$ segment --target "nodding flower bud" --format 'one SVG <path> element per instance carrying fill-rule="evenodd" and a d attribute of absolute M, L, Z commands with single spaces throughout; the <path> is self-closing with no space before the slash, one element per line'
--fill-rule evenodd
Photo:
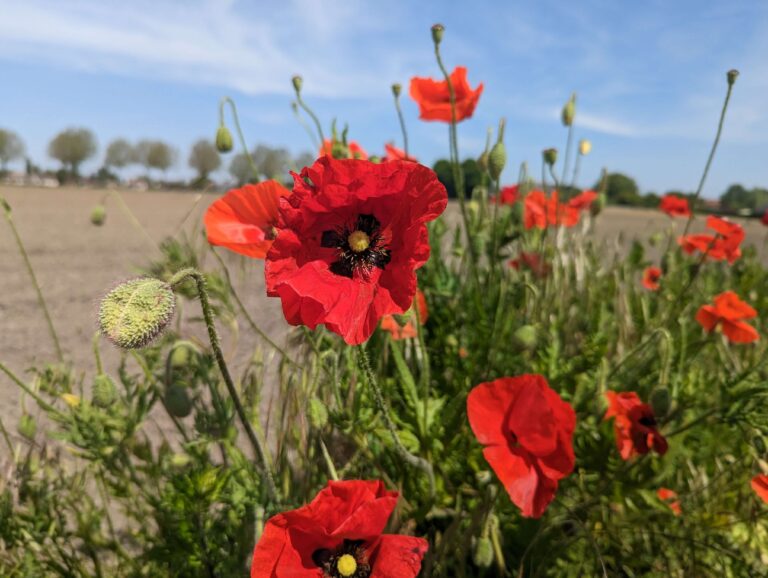
<path fill-rule="evenodd" d="M 175 310 L 176 298 L 170 285 L 162 281 L 148 277 L 139 277 L 122 282 L 113 289 L 102 299 L 99 310 L 98 319 L 102 333 L 117 346 L 126 349 L 133 349 L 145 347 L 164 332 L 171 320 Z"/>
<path fill-rule="evenodd" d="M 738 77 L 740 72 L 736 69 L 732 69 L 727 72 L 727 80 L 729 85 L 733 85 Z"/>
<path fill-rule="evenodd" d="M 543 151 L 543 158 L 546 164 L 550 166 L 556 165 L 558 152 L 556 148 L 548 148 Z"/>
<path fill-rule="evenodd" d="M 303 79 L 300 75 L 296 75 L 292 77 L 292 82 L 294 89 L 298 95 L 299 92 L 300 94 L 303 84 Z"/>
<path fill-rule="evenodd" d="M 523 325 L 516 330 L 513 335 L 513 340 L 516 345 L 524 349 L 534 349 L 538 340 L 538 333 L 536 327 L 532 325 Z"/>
<path fill-rule="evenodd" d="M 391 88 L 393 94 L 395 98 L 399 98 L 400 95 L 402 90 L 402 85 L 399 83 L 393 83 Z"/>
<path fill-rule="evenodd" d="M 169 414 L 177 418 L 183 418 L 188 416 L 192 413 L 193 405 L 187 387 L 177 384 L 172 384 L 166 389 L 163 401 L 165 407 Z"/>
<path fill-rule="evenodd" d="M 489 568 L 494 560 L 494 553 L 491 540 L 486 536 L 481 536 L 475 543 L 473 554 L 473 560 L 476 566 L 480 568 Z"/>
<path fill-rule="evenodd" d="M 102 373 L 95 377 L 92 387 L 92 404 L 97 407 L 105 408 L 110 406 L 117 400 L 118 396 L 117 389 L 112 379 L 107 375 Z"/>
<path fill-rule="evenodd" d="M 96 205 L 92 210 L 90 216 L 90 221 L 93 225 L 97 226 L 101 226 L 104 224 L 106 217 L 106 208 L 102 205 Z"/>
<path fill-rule="evenodd" d="M 576 93 L 572 93 L 571 97 L 565 105 L 562 110 L 562 122 L 564 126 L 572 126 L 575 115 L 576 109 Z"/>
<path fill-rule="evenodd" d="M 233 139 L 231 134 L 227 127 L 222 124 L 219 127 L 216 134 L 215 142 L 217 150 L 221 153 L 226 153 L 230 152 L 233 148 Z"/>
<path fill-rule="evenodd" d="M 591 152 L 592 146 L 591 142 L 586 139 L 581 139 L 579 142 L 579 152 L 582 156 L 586 156 Z"/>
<path fill-rule="evenodd" d="M 432 38 L 435 45 L 439 45 L 442 40 L 445 28 L 442 24 L 436 24 L 431 27 Z"/>

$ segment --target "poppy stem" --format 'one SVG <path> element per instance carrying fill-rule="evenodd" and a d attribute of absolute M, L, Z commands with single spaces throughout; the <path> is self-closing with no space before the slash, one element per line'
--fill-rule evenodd
<path fill-rule="evenodd" d="M 299 105 L 310 117 L 313 121 L 315 125 L 319 135 L 320 139 L 320 148 L 324 147 L 325 139 L 321 124 L 318 118 L 305 102 L 301 96 L 300 91 L 296 91 L 296 101 Z"/>
<path fill-rule="evenodd" d="M 405 156 L 407 160 L 409 157 L 409 152 L 408 137 L 405 123 L 403 114 L 401 108 L 398 94 L 394 94 L 394 102 L 398 117 L 401 130 L 403 137 L 403 141 Z"/>
<path fill-rule="evenodd" d="M 577 181 L 579 174 L 582 155 L 581 154 L 577 154 L 575 162 L 574 167 L 571 184 L 571 188 L 578 188 Z"/>
<path fill-rule="evenodd" d="M 560 182 L 565 184 L 572 146 L 573 136 L 573 122 L 568 127 L 568 132 L 567 141 L 564 160 Z"/>
<path fill-rule="evenodd" d="M 691 203 L 691 211 L 682 236 L 687 235 L 695 215 L 694 211 L 701 194 L 718 146 L 722 131 L 727 110 L 733 87 L 733 83 L 729 79 L 727 91 L 720 116 L 718 127 L 715 138 L 697 189 Z"/>
<path fill-rule="evenodd" d="M 238 115 L 235 103 L 229 96 L 221 98 L 219 109 L 220 125 L 224 125 L 224 105 L 229 103 L 235 126 L 242 149 L 248 160 L 253 174 L 253 182 L 259 182 L 258 169 L 245 141 L 239 121 Z"/>
<path fill-rule="evenodd" d="M 178 271 L 168 282 L 173 289 L 190 277 L 195 281 L 208 333 L 209 339 L 216 361 L 237 414 L 252 446 L 259 458 L 265 477 L 268 492 L 272 501 L 279 502 L 277 489 L 271 469 L 272 461 L 266 446 L 259 438 L 254 431 L 246 411 L 241 401 L 225 360 L 214 321 L 213 312 L 205 285 L 205 278 L 200 272 L 191 268 Z"/>
<path fill-rule="evenodd" d="M 421 377 L 423 381 L 424 391 L 423 426 L 423 430 L 427 435 L 428 411 L 429 400 L 431 393 L 431 369 L 428 350 L 425 342 L 423 325 L 424 321 L 421 316 L 421 311 L 419 306 L 418 293 L 414 297 L 414 301 L 412 306 L 416 316 L 417 338 L 422 354 L 422 372 Z"/>
<path fill-rule="evenodd" d="M 373 392 L 377 406 L 392 437 L 395 448 L 402 458 L 411 466 L 421 469 L 428 477 L 430 492 L 430 498 L 434 499 L 436 493 L 436 489 L 434 471 L 432 464 L 428 461 L 420 457 L 413 454 L 406 449 L 399 438 L 396 427 L 390 415 L 389 408 L 371 368 L 370 361 L 364 346 L 356 347 L 359 354 L 358 356 L 360 365 L 365 375 L 369 386 Z"/>
<path fill-rule="evenodd" d="M 291 103 L 294 115 L 298 121 L 307 133 L 314 148 L 319 150 L 322 146 L 322 143 L 318 144 L 315 135 L 310 127 L 302 117 L 299 112 L 298 108 L 298 104 L 295 100 Z"/>
<path fill-rule="evenodd" d="M 40 395 L 33 390 L 0 361 L 0 370 L 4 373 L 18 386 L 26 393 L 35 400 L 36 403 L 43 409 L 54 414 L 58 417 L 62 414 L 53 406 L 41 398 Z"/>
<path fill-rule="evenodd" d="M 121 194 L 116 190 L 110 190 L 108 195 L 113 197 L 116 201 L 120 209 L 138 232 L 142 234 L 142 235 L 154 249 L 158 249 L 158 244 L 156 242 L 149 234 L 124 200 Z"/>
<path fill-rule="evenodd" d="M 51 338 L 54 344 L 55 349 L 59 362 L 64 362 L 64 357 L 61 345 L 40 286 L 36 276 L 27 252 L 13 220 L 11 207 L 4 197 L 0 197 L 0 205 L 4 210 L 5 217 L 10 227 L 20 253 L 23 259 L 37 296 L 38 303 L 44 314 Z"/>

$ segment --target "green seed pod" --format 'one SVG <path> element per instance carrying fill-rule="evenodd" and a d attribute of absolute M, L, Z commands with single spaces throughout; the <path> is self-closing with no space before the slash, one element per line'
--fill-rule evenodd
<path fill-rule="evenodd" d="M 482 536 L 475 541 L 473 553 L 473 560 L 476 566 L 484 569 L 490 567 L 494 560 L 494 554 L 491 540 L 486 536 Z"/>
<path fill-rule="evenodd" d="M 169 414 L 178 418 L 183 418 L 189 416 L 192 411 L 192 401 L 189 395 L 188 388 L 177 384 L 173 384 L 166 389 L 163 402 Z"/>
<path fill-rule="evenodd" d="M 544 161 L 547 165 L 552 166 L 556 164 L 557 160 L 558 152 L 556 148 L 548 148 L 543 151 L 543 155 Z"/>
<path fill-rule="evenodd" d="M 535 326 L 531 325 L 523 325 L 516 330 L 513 336 L 514 343 L 521 348 L 529 350 L 535 348 L 538 340 L 537 330 Z"/>
<path fill-rule="evenodd" d="M 227 127 L 221 124 L 218 129 L 216 135 L 215 141 L 217 150 L 221 153 L 226 153 L 230 152 L 233 148 L 233 139 L 231 134 Z"/>
<path fill-rule="evenodd" d="M 397 98 L 400 96 L 402 89 L 402 85 L 399 83 L 393 83 L 391 89 L 392 87 L 392 92 L 395 98 Z"/>
<path fill-rule="evenodd" d="M 308 414 L 309 420 L 313 427 L 319 429 L 324 427 L 328 421 L 328 411 L 324 403 L 318 397 L 312 397 L 309 402 L 308 407 Z"/>
<path fill-rule="evenodd" d="M 300 75 L 296 75 L 292 77 L 292 82 L 294 89 L 295 90 L 297 94 L 301 91 L 303 84 L 303 79 Z"/>
<path fill-rule="evenodd" d="M 17 428 L 19 433 L 28 440 L 33 440 L 36 434 L 37 428 L 37 424 L 34 418 L 30 415 L 25 413 L 21 417 L 18 424 Z"/>
<path fill-rule="evenodd" d="M 729 85 L 733 85 L 738 77 L 740 72 L 736 69 L 732 69 L 727 72 L 727 80 Z"/>
<path fill-rule="evenodd" d="M 92 210 L 90 216 L 90 221 L 93 225 L 97 226 L 101 226 L 104 224 L 106 217 L 106 208 L 102 205 L 96 205 Z"/>
<path fill-rule="evenodd" d="M 494 180 L 497 180 L 503 170 L 506 163 L 507 157 L 505 146 L 503 142 L 499 141 L 492 148 L 488 157 L 488 169 L 489 173 Z"/>
<path fill-rule="evenodd" d="M 573 123 L 575 115 L 576 109 L 576 94 L 573 92 L 570 98 L 563 108 L 561 117 L 563 125 L 570 127 Z"/>
<path fill-rule="evenodd" d="M 652 391 L 650 399 L 650 404 L 656 417 L 660 418 L 666 416 L 669 411 L 671 404 L 671 396 L 668 387 L 658 387 Z"/>
<path fill-rule="evenodd" d="M 101 332 L 117 346 L 126 349 L 133 349 L 145 347 L 164 332 L 173 317 L 176 301 L 175 294 L 168 284 L 159 280 L 147 277 L 141 277 L 122 282 L 109 292 L 101 301 L 98 318 Z"/>
<path fill-rule="evenodd" d="M 442 24 L 436 24 L 431 27 L 431 32 L 433 41 L 435 45 L 439 45 L 442 40 L 445 28 Z"/>
<path fill-rule="evenodd" d="M 766 445 L 764 440 L 761 435 L 755 435 L 752 440 L 752 444 L 758 454 L 763 455 L 766 453 Z"/>
<path fill-rule="evenodd" d="M 92 387 L 92 404 L 95 406 L 105 408 L 110 406 L 117 400 L 118 396 L 117 389 L 112 379 L 107 375 L 102 373 L 95 377 Z"/>

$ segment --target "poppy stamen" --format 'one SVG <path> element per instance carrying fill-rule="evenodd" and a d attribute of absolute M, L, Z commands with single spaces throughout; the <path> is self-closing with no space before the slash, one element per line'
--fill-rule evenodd
<path fill-rule="evenodd" d="M 335 274 L 351 278 L 356 270 L 365 279 L 369 278 L 373 268 L 384 269 L 391 259 L 390 251 L 385 247 L 385 240 L 380 231 L 382 226 L 377 218 L 370 214 L 359 214 L 353 226 L 347 226 L 337 230 L 324 231 L 321 240 L 321 247 L 336 248 L 338 257 L 336 261 L 330 264 L 330 270 Z"/>
<path fill-rule="evenodd" d="M 356 253 L 360 253 L 366 250 L 370 246 L 371 242 L 369 235 L 365 232 L 360 230 L 355 230 L 348 236 L 347 241 L 351 250 Z"/>
<path fill-rule="evenodd" d="M 345 554 L 338 558 L 337 563 L 337 570 L 342 576 L 347 577 L 354 575 L 357 570 L 357 561 L 351 554 Z"/>

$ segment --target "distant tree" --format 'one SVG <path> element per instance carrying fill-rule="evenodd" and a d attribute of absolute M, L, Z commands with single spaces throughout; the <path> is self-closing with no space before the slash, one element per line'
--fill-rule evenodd
<path fill-rule="evenodd" d="M 258 145 L 254 151 L 253 156 L 254 162 L 261 175 L 271 179 L 279 179 L 287 173 L 290 162 L 290 155 L 287 150 L 280 148 L 274 149 L 264 145 Z"/>
<path fill-rule="evenodd" d="M 721 195 L 720 200 L 722 207 L 729 211 L 737 211 L 745 209 L 754 210 L 764 207 L 768 201 L 768 192 L 763 189 L 756 188 L 752 189 L 747 189 L 739 184 L 733 184 Z"/>
<path fill-rule="evenodd" d="M 193 146 L 188 160 L 189 166 L 193 168 L 198 172 L 199 180 L 203 181 L 207 179 L 210 173 L 218 169 L 221 164 L 221 158 L 214 144 L 206 139 L 199 139 Z"/>
<path fill-rule="evenodd" d="M 18 135 L 10 130 L 0 129 L 0 169 L 5 171 L 9 162 L 23 157 L 25 150 L 24 143 Z"/>
<path fill-rule="evenodd" d="M 175 163 L 176 157 L 176 151 L 169 145 L 159 140 L 151 140 L 145 139 L 140 141 L 134 148 L 134 152 L 133 161 L 143 166 L 146 170 L 148 180 L 150 179 L 151 173 L 151 169 L 156 169 L 164 173 L 169 168 Z"/>
<path fill-rule="evenodd" d="M 111 141 L 106 150 L 104 165 L 105 167 L 118 169 L 123 168 L 135 162 L 135 154 L 134 147 L 125 139 L 121 138 Z"/>
<path fill-rule="evenodd" d="M 97 151 L 97 146 L 95 137 L 92 132 L 86 129 L 76 129 L 72 128 L 61 132 L 50 142 L 48 150 L 49 156 L 60 161 L 65 167 L 69 167 L 70 176 L 77 177 L 79 174 L 79 166 L 86 160 L 94 156 Z"/>
<path fill-rule="evenodd" d="M 232 159 L 229 165 L 229 172 L 236 180 L 239 187 L 254 180 L 254 176 L 250 161 L 245 153 L 237 153 Z"/>
<path fill-rule="evenodd" d="M 469 197 L 476 186 L 482 183 L 482 171 L 476 160 L 472 159 L 466 159 L 461 165 L 464 177 L 464 181 L 465 197 Z M 456 198 L 457 194 L 450 162 L 444 159 L 440 159 L 434 164 L 433 169 L 441 183 L 445 186 L 450 198 Z"/>
<path fill-rule="evenodd" d="M 316 156 L 309 152 L 303 152 L 294 158 L 293 164 L 298 172 L 305 166 L 310 166 L 315 162 Z"/>
<path fill-rule="evenodd" d="M 606 188 L 605 192 L 609 203 L 623 205 L 637 206 L 641 204 L 641 199 L 637 184 L 634 179 L 626 175 L 619 173 L 609 173 L 607 176 Z M 598 190 L 600 183 L 595 184 L 594 190 Z"/>
<path fill-rule="evenodd" d="M 649 192 L 644 195 L 640 198 L 640 203 L 643 207 L 654 208 L 658 207 L 661 199 L 655 192 Z"/>

